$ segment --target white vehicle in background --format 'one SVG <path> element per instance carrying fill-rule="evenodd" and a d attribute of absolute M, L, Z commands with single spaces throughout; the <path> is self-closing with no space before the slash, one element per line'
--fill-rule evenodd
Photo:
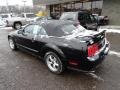
<path fill-rule="evenodd" d="M 42 20 L 51 20 L 53 19 L 49 16 L 42 16 L 40 17 L 41 16 L 37 17 L 33 18 L 34 19 L 30 21 L 33 22 L 38 22 Z"/>
<path fill-rule="evenodd" d="M 5 14 L 0 14 L 0 17 L 4 19 L 13 18 L 11 17 L 16 17 L 17 15 L 13 13 L 3 13 Z"/>
<path fill-rule="evenodd" d="M 23 13 L 20 15 L 23 19 L 24 17 L 27 21 L 31 21 L 37 16 L 33 13 Z"/>
<path fill-rule="evenodd" d="M 35 17 L 37 16 L 33 13 L 22 13 L 21 16 L 25 18 L 30 18 L 30 19 Z"/>
<path fill-rule="evenodd" d="M 14 28 L 15 29 L 21 29 L 22 27 L 23 26 L 30 23 L 36 16 L 34 15 L 36 14 L 30 13 L 23 13 L 23 14 L 10 18 L 6 19 L 7 25 L 8 26 L 10 26 Z"/>
<path fill-rule="evenodd" d="M 4 19 L 0 16 L 0 27 L 5 27 L 7 25 L 5 21 L 6 20 L 2 20 Z"/>
<path fill-rule="evenodd" d="M 12 16 L 12 14 L 11 13 L 8 13 L 4 14 L 0 14 L 1 18 L 6 19 L 13 17 Z"/>

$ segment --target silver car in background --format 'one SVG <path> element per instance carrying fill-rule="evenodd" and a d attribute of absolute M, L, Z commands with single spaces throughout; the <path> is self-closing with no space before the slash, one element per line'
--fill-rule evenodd
<path fill-rule="evenodd" d="M 5 27 L 7 25 L 4 19 L 0 16 L 0 27 Z"/>
<path fill-rule="evenodd" d="M 30 23 L 35 17 L 36 17 L 34 13 L 23 13 L 21 14 L 11 18 L 6 19 L 7 25 L 8 26 L 13 27 L 15 29 L 21 29 L 22 27 L 23 26 Z"/>

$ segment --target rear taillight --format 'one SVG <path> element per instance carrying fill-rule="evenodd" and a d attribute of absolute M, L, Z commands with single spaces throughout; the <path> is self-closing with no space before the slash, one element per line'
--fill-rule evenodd
<path fill-rule="evenodd" d="M 72 65 L 76 66 L 80 64 L 79 63 L 77 60 L 69 60 L 69 64 Z"/>
<path fill-rule="evenodd" d="M 91 57 L 95 55 L 95 53 L 99 50 L 98 45 L 99 44 L 94 44 L 88 47 L 88 57 Z"/>

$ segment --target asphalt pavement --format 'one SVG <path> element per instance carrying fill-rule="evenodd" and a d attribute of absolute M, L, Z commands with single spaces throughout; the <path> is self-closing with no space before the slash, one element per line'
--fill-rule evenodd
<path fill-rule="evenodd" d="M 0 90 L 120 90 L 120 34 L 114 33 L 108 33 L 107 36 L 111 44 L 111 49 L 109 54 L 101 65 L 96 71 L 95 73 L 86 73 L 69 70 L 67 70 L 61 75 L 55 75 L 50 72 L 49 71 L 43 62 L 38 58 L 30 54 L 23 51 L 17 50 L 19 51 L 12 51 L 9 47 L 7 36 L 10 31 L 14 31 L 13 30 L 9 28 L 7 29 L 0 29 Z"/>

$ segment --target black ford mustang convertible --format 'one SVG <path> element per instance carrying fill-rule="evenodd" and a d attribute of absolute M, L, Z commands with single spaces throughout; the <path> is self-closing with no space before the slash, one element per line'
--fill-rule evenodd
<path fill-rule="evenodd" d="M 33 23 L 28 25 L 24 28 L 20 30 L 11 32 L 8 36 L 8 39 L 10 47 L 12 50 L 16 50 L 19 48 L 21 48 L 33 53 L 38 56 L 42 57 L 50 71 L 56 74 L 60 74 L 61 73 L 68 67 L 79 70 L 88 71 L 92 71 L 103 61 L 105 56 L 108 54 L 109 48 L 109 42 L 107 41 L 105 31 L 100 32 L 87 30 L 80 26 L 75 27 L 73 23 L 71 22 L 65 21 L 49 20 L 50 21 L 46 21 L 48 20 L 44 21 Z"/>

